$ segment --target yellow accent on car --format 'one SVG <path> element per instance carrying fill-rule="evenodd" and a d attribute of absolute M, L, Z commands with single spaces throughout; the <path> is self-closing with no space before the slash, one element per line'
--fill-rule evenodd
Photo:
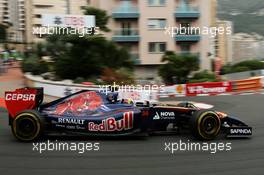
<path fill-rule="evenodd" d="M 208 117 L 213 117 L 207 114 L 209 114 L 217 116 L 217 114 L 210 111 L 203 113 L 201 117 L 199 119 L 197 125 L 198 131 L 200 136 L 204 138 L 205 139 L 211 139 L 207 137 L 201 132 L 201 130 L 200 125 L 202 120 L 204 119 L 204 116 L 208 115 Z M 217 130 L 218 131 L 214 133 L 218 133 L 220 129 L 220 125 L 219 126 Z M 219 124 L 220 124 L 220 119 L 217 117 Z"/>
<path fill-rule="evenodd" d="M 22 113 L 18 115 L 13 122 L 13 128 L 15 136 L 21 140 L 26 141 L 34 140 L 39 134 L 40 132 L 40 125 L 39 120 L 34 114 L 28 113 Z M 17 134 L 16 127 L 16 122 L 20 117 L 25 116 L 25 115 L 30 116 L 36 121 L 37 126 L 37 130 L 36 134 L 32 137 L 28 139 L 26 139 L 22 137 L 21 137 Z M 31 118 L 27 118 L 29 119 L 33 121 Z"/>

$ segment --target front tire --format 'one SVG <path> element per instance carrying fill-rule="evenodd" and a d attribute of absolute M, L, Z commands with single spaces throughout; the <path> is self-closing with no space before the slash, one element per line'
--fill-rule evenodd
<path fill-rule="evenodd" d="M 192 134 L 198 139 L 203 140 L 212 140 L 216 138 L 219 134 L 221 125 L 221 122 L 218 116 L 215 112 L 208 110 L 198 110 L 200 111 L 196 111 L 190 120 L 190 126 Z"/>
<path fill-rule="evenodd" d="M 29 142 L 38 139 L 42 134 L 44 129 L 44 125 L 43 118 L 37 111 L 33 110 L 27 110 L 17 114 L 11 125 L 12 131 L 12 132 L 16 139 L 17 139 L 20 141 Z"/>

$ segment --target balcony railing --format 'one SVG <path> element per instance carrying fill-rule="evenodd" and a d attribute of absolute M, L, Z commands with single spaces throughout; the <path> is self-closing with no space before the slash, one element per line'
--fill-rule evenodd
<path fill-rule="evenodd" d="M 139 18 L 140 14 L 138 8 L 131 3 L 130 1 L 126 0 L 122 2 L 121 2 L 120 6 L 113 10 L 112 15 L 113 18 L 120 19 L 124 19 L 135 18 L 133 19 Z"/>
<path fill-rule="evenodd" d="M 200 12 L 198 7 L 191 6 L 191 5 L 187 3 L 189 2 L 186 2 L 186 0 L 181 0 L 180 4 L 176 9 L 175 14 L 174 14 L 176 18 L 199 18 L 200 16 Z"/>
<path fill-rule="evenodd" d="M 200 55 L 200 53 L 198 52 L 184 51 L 179 51 L 181 52 L 177 52 L 176 54 L 181 55 L 189 55 L 199 57 Z"/>
<path fill-rule="evenodd" d="M 123 28 L 125 29 L 121 29 L 114 31 L 114 36 L 113 34 L 112 40 L 116 42 L 139 42 L 140 38 L 139 33 L 137 29 L 132 29 L 128 28 L 130 29 Z"/>
<path fill-rule="evenodd" d="M 199 32 L 197 31 L 192 31 L 188 32 L 184 30 L 181 31 L 177 32 L 176 31 L 175 40 L 178 41 L 185 41 L 196 42 L 200 41 L 201 37 Z"/>

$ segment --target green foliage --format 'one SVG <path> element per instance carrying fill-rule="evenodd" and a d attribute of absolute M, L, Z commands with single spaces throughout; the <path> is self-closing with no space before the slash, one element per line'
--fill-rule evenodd
<path fill-rule="evenodd" d="M 218 80 L 217 81 L 216 77 L 214 73 L 211 73 L 206 70 L 203 71 L 195 73 L 191 80 L 189 81 L 192 83 L 208 82 L 217 82 Z"/>
<path fill-rule="evenodd" d="M 86 80 L 82 77 L 78 77 L 72 82 L 79 84 L 84 83 L 82 82 L 86 82 Z"/>
<path fill-rule="evenodd" d="M 258 60 L 247 60 L 249 61 L 245 61 L 235 64 L 234 67 L 246 67 L 250 70 L 255 70 L 264 69 L 264 62 L 262 62 Z"/>
<path fill-rule="evenodd" d="M 5 26 L 0 24 L 0 42 L 5 42 L 6 40 L 7 35 L 6 31 L 6 27 Z"/>
<path fill-rule="evenodd" d="M 102 73 L 105 67 L 110 67 L 115 70 L 124 67 L 130 69 L 132 72 L 133 66 L 133 61 L 131 60 L 127 51 L 123 49 L 116 46 L 112 41 L 108 41 L 102 37 L 97 37 L 93 36 L 80 38 L 77 36 L 57 37 L 55 40 L 53 35 L 52 39 L 52 43 L 49 39 L 49 45 L 50 51 L 48 50 L 55 62 L 54 69 L 57 75 L 62 78 L 70 79 L 74 79 L 78 77 L 84 77 L 88 78 L 97 76 L 98 78 Z"/>
<path fill-rule="evenodd" d="M 49 71 L 48 65 L 47 63 L 42 61 L 35 55 L 31 55 L 30 57 L 23 59 L 22 64 L 22 71 L 25 72 L 30 72 L 34 75 L 39 75 L 43 73 L 45 73 Z"/>
<path fill-rule="evenodd" d="M 115 70 L 114 70 L 110 68 L 105 68 L 102 74 L 101 78 L 105 83 L 110 84 L 116 83 L 119 84 L 133 84 L 134 82 L 133 74 L 132 74 L 131 70 L 130 70 L 126 68 L 122 68 Z"/>
<path fill-rule="evenodd" d="M 246 60 L 248 61 L 244 61 L 233 65 L 228 64 L 222 67 L 221 74 L 228 74 L 230 73 L 241 72 L 255 70 L 264 69 L 264 62 L 262 62 L 258 60 Z"/>
<path fill-rule="evenodd" d="M 119 47 L 114 43 L 105 39 L 104 37 L 100 36 L 91 35 L 87 35 L 83 37 L 79 37 L 78 35 L 67 35 L 66 33 L 61 35 L 51 35 L 46 38 L 46 42 L 37 44 L 34 49 L 34 53 L 35 57 L 28 60 L 24 67 L 26 71 L 34 72 L 35 74 L 38 73 L 33 67 L 40 64 L 37 58 L 40 58 L 44 56 L 49 56 L 52 60 L 52 64 L 50 64 L 48 68 L 50 71 L 54 71 L 56 78 L 61 79 L 69 79 L 73 80 L 77 83 L 85 82 L 89 82 L 100 83 L 99 78 L 104 75 L 104 70 L 107 68 L 111 68 L 113 72 L 118 73 L 123 76 L 123 79 L 127 79 L 130 80 L 130 74 L 133 70 L 134 65 L 127 50 Z M 85 7 L 83 12 L 87 15 L 96 15 L 96 24 L 102 31 L 106 32 L 110 30 L 106 27 L 109 17 L 105 11 L 98 9 L 90 7 Z M 122 73 L 118 71 L 123 69 L 128 71 L 126 72 Z"/>
<path fill-rule="evenodd" d="M 100 30 L 104 31 L 105 32 L 109 32 L 110 30 L 107 26 L 108 21 L 110 18 L 110 16 L 108 16 L 106 11 L 92 7 L 86 7 L 82 8 L 84 9 L 84 14 L 87 15 L 95 15 L 96 17 L 96 26 L 100 28 Z"/>
<path fill-rule="evenodd" d="M 162 62 L 165 62 L 165 64 L 160 66 L 159 71 L 159 75 L 163 78 L 164 82 L 168 84 L 181 83 L 185 83 L 190 73 L 199 69 L 199 60 L 197 56 L 189 55 L 177 55 L 173 52 L 169 51 L 167 52 L 166 52 L 162 59 Z M 176 80 L 177 82 L 174 81 Z"/>

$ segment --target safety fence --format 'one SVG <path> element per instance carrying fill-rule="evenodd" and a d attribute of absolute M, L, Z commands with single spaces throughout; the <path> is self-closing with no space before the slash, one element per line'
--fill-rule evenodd
<path fill-rule="evenodd" d="M 165 86 L 161 86 L 156 90 L 147 91 L 143 91 L 139 89 L 129 90 L 122 90 L 118 93 L 120 98 L 130 98 L 136 101 L 158 101 L 159 98 L 175 97 L 196 96 L 210 96 L 219 95 L 234 94 L 248 92 L 256 92 L 264 87 L 264 77 L 259 77 L 255 78 L 241 80 L 218 82 L 193 83 Z M 27 86 L 34 87 L 43 87 L 45 95 L 56 97 L 62 97 L 76 92 L 84 89 L 93 90 L 104 90 L 106 86 L 76 84 L 64 82 L 56 82 L 37 78 L 31 75 L 25 75 L 26 81 Z"/>
<path fill-rule="evenodd" d="M 233 92 L 249 91 L 253 91 L 258 90 L 262 88 L 261 78 L 255 78 L 253 79 L 241 80 L 237 80 L 232 82 L 232 88 Z"/>
<path fill-rule="evenodd" d="M 77 92 L 83 90 L 94 90 L 104 92 L 108 91 L 110 92 L 111 91 L 106 89 L 108 89 L 108 85 L 91 85 L 90 83 L 76 84 L 69 81 L 56 81 L 44 80 L 43 78 L 35 76 L 29 74 L 25 74 L 25 80 L 26 80 L 25 84 L 29 87 L 43 87 L 45 95 L 51 97 L 60 98 Z M 158 100 L 158 95 L 159 89 L 156 85 L 155 90 L 147 88 L 145 89 L 129 86 L 131 87 L 123 88 L 118 90 L 119 98 L 123 99 L 129 98 L 135 101 L 136 102 L 142 101 L 146 101 L 157 102 Z"/>
<path fill-rule="evenodd" d="M 264 88 L 264 77 L 259 77 L 255 78 L 247 79 L 243 80 L 239 80 L 220 82 L 210 82 L 198 83 L 182 84 L 178 85 L 166 86 L 160 91 L 158 96 L 161 98 L 172 97 L 196 96 L 210 96 L 219 95 L 234 94 L 248 92 L 256 92 Z"/>

